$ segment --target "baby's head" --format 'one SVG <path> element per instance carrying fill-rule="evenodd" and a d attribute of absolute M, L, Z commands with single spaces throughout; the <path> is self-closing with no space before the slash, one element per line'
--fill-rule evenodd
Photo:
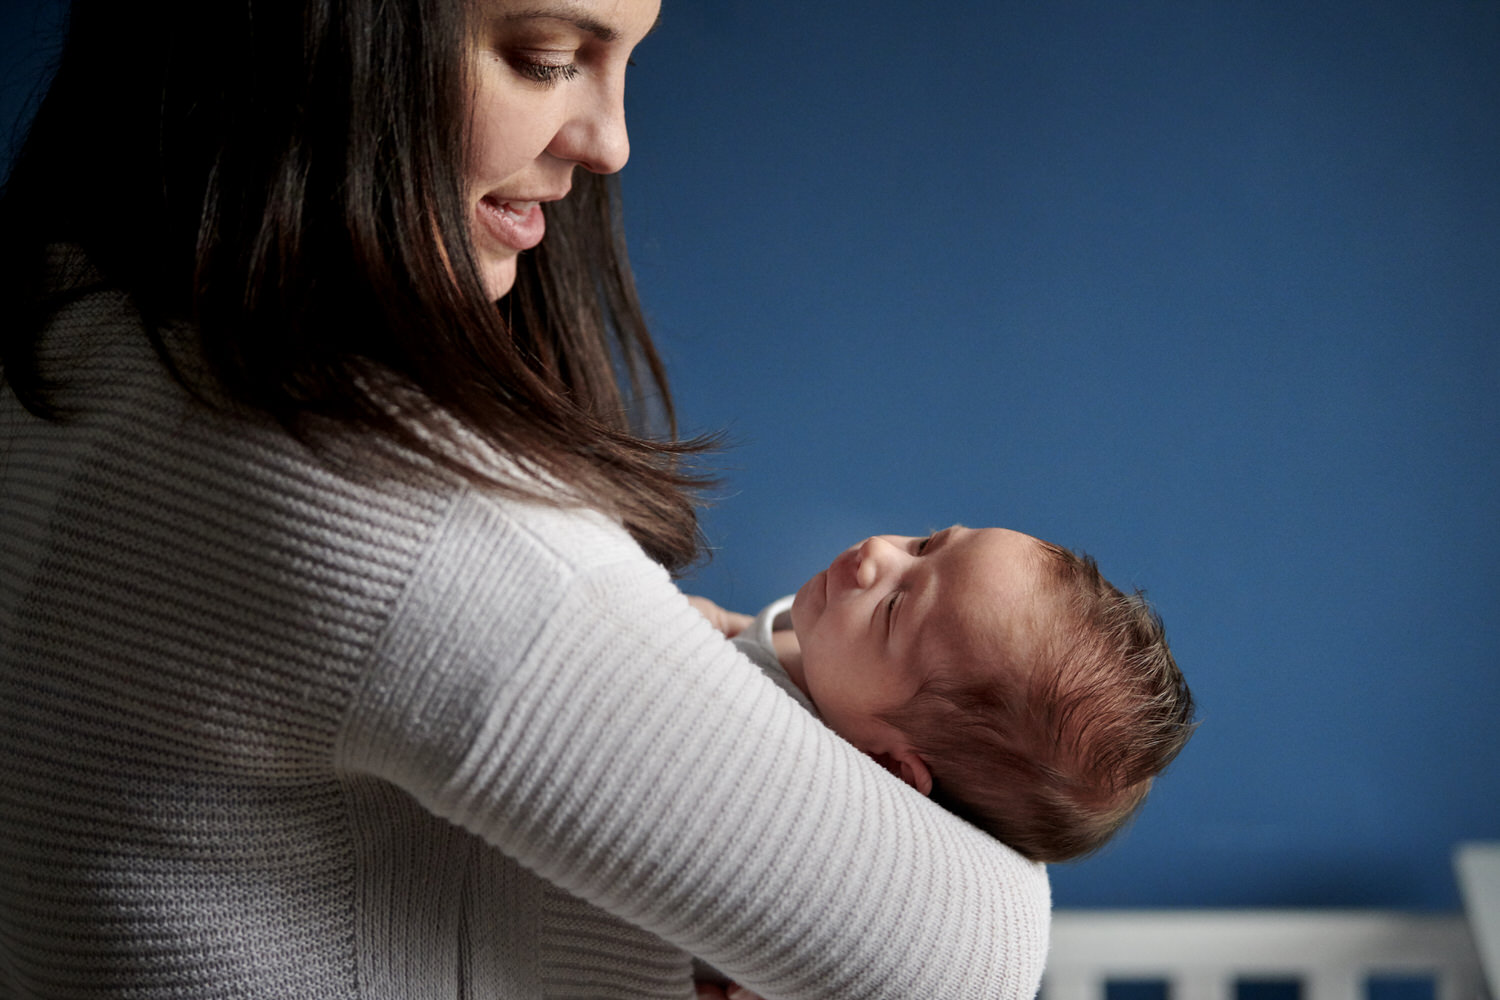
<path fill-rule="evenodd" d="M 1103 579 L 1093 561 L 1016 531 L 954 527 L 925 538 L 877 535 L 847 550 L 799 590 L 792 610 L 805 688 L 829 726 L 917 788 L 1037 861 L 1058 861 L 1081 856 L 1101 847 L 1139 807 L 1154 777 L 1176 756 L 1191 734 L 1192 699 L 1166 643 L 1160 620 L 1139 594 L 1125 595 Z"/>

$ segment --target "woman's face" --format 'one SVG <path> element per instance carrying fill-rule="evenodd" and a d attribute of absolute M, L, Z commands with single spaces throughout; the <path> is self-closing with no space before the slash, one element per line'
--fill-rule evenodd
<path fill-rule="evenodd" d="M 561 199 L 569 190 L 576 165 L 600 174 L 621 170 L 630 153 L 623 104 L 626 70 L 632 50 L 656 24 L 661 0 L 477 0 L 480 22 L 470 55 L 475 77 L 471 110 L 470 158 L 466 170 L 466 194 L 471 213 L 473 245 L 487 291 L 494 300 L 508 293 L 515 280 L 517 254 L 538 245 L 545 233 L 544 203 Z"/>

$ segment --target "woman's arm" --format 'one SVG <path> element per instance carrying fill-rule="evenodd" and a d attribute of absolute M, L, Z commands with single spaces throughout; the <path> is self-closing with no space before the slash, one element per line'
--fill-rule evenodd
<path fill-rule="evenodd" d="M 1045 871 L 910 791 L 799 708 L 737 653 L 620 532 L 595 518 L 535 508 L 502 507 L 470 498 L 461 505 L 429 563 L 435 570 L 410 592 L 372 679 L 372 690 L 389 689 L 397 674 L 407 697 L 372 699 L 349 730 L 351 754 L 433 810 L 482 836 L 547 879 L 701 957 L 765 997 L 817 1000 L 929 997 L 987 997 L 1032 1000 L 1046 951 L 1049 905 Z"/>

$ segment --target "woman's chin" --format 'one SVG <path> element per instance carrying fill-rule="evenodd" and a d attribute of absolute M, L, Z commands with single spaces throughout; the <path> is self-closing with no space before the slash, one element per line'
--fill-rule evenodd
<path fill-rule="evenodd" d="M 504 259 L 491 259 L 484 262 L 482 277 L 487 296 L 493 301 L 498 301 L 512 290 L 516 276 L 516 258 L 512 256 Z"/>

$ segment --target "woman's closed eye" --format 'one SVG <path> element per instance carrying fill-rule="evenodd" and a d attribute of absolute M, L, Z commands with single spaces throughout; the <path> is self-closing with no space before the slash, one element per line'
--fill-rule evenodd
<path fill-rule="evenodd" d="M 570 54 L 560 53 L 550 54 L 534 53 L 520 53 L 511 57 L 510 64 L 517 73 L 529 80 L 548 86 L 574 79 L 579 75 L 580 69 Z"/>

